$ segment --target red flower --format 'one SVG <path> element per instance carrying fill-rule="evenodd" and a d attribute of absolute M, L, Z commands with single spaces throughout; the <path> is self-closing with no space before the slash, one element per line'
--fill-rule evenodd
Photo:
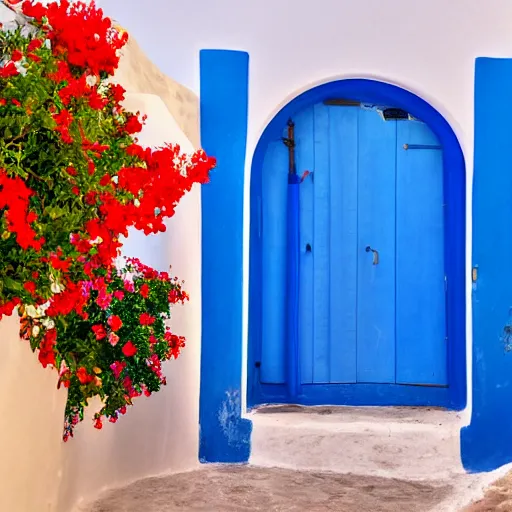
<path fill-rule="evenodd" d="M 57 71 L 48 75 L 50 79 L 56 82 L 62 82 L 68 80 L 72 78 L 71 72 L 68 64 L 64 61 L 57 61 Z"/>
<path fill-rule="evenodd" d="M 29 281 L 25 282 L 23 286 L 24 286 L 25 290 L 27 290 L 29 293 L 34 294 L 36 290 L 36 283 L 35 283 L 32 281 Z"/>
<path fill-rule="evenodd" d="M 41 20 L 46 13 L 46 9 L 41 3 L 37 3 L 33 4 L 31 0 L 25 0 L 22 5 L 22 11 L 26 16 L 31 17 L 37 20 Z"/>
<path fill-rule="evenodd" d="M 97 340 L 99 340 L 104 339 L 107 335 L 107 333 L 103 325 L 99 324 L 92 326 L 92 331 L 93 331 Z"/>
<path fill-rule="evenodd" d="M 18 106 L 16 107 L 21 107 L 21 103 L 16 99 L 12 99 L 11 101 L 13 105 Z"/>
<path fill-rule="evenodd" d="M 105 174 L 101 179 L 99 183 L 100 185 L 104 187 L 108 185 L 111 181 L 111 178 L 109 174 Z"/>
<path fill-rule="evenodd" d="M 97 91 L 93 90 L 90 94 L 88 103 L 91 108 L 97 110 L 102 110 L 108 103 L 108 99 L 105 98 L 100 95 Z"/>
<path fill-rule="evenodd" d="M 7 102 L 5 98 L 0 98 L 0 106 L 5 106 Z"/>
<path fill-rule="evenodd" d="M 144 326 L 144 325 L 149 326 L 153 324 L 155 322 L 156 318 L 152 316 L 147 313 L 142 313 L 139 318 L 140 324 Z"/>
<path fill-rule="evenodd" d="M 89 383 L 93 381 L 94 380 L 94 376 L 93 375 L 89 375 L 87 371 L 84 367 L 80 367 L 76 372 L 77 377 L 80 383 L 84 385 Z"/>
<path fill-rule="evenodd" d="M 43 41 L 40 39 L 35 39 L 31 40 L 27 48 L 28 53 L 29 52 L 32 52 L 38 49 L 43 45 Z"/>
<path fill-rule="evenodd" d="M 21 60 L 23 57 L 23 53 L 19 50 L 14 50 L 12 53 L 11 59 L 13 62 L 17 62 Z"/>
<path fill-rule="evenodd" d="M 114 296 L 117 300 L 122 301 L 124 298 L 124 292 L 120 291 L 121 290 L 117 290 L 114 292 Z"/>
<path fill-rule="evenodd" d="M 21 303 L 20 299 L 16 298 L 4 304 L 0 304 L 0 320 L 4 315 L 7 316 L 11 316 L 15 308 Z"/>
<path fill-rule="evenodd" d="M 90 191 L 85 194 L 85 200 L 86 204 L 91 205 L 95 205 L 97 201 L 97 193 L 94 191 Z"/>
<path fill-rule="evenodd" d="M 140 290 L 140 294 L 141 294 L 143 298 L 147 298 L 149 295 L 150 290 L 148 284 L 145 283 L 141 286 Z"/>
<path fill-rule="evenodd" d="M 73 186 L 75 187 L 72 187 L 72 193 L 76 195 L 80 195 L 80 190 L 77 186 Z"/>
<path fill-rule="evenodd" d="M 116 103 L 119 103 L 125 99 L 125 95 L 126 91 L 121 85 L 117 84 L 112 84 L 110 85 L 110 89 L 113 98 Z"/>
<path fill-rule="evenodd" d="M 128 117 L 126 122 L 124 126 L 124 130 L 129 134 L 133 134 L 138 133 L 141 131 L 143 126 L 136 115 L 132 115 Z"/>
<path fill-rule="evenodd" d="M 34 62 L 41 62 L 42 58 L 37 55 L 33 53 L 29 53 L 28 52 L 27 57 Z"/>
<path fill-rule="evenodd" d="M 108 318 L 107 322 L 113 331 L 117 331 L 122 327 L 123 323 L 120 317 L 116 315 L 113 315 Z"/>
<path fill-rule="evenodd" d="M 20 73 L 19 72 L 14 63 L 14 62 L 10 61 L 1 68 L 0 69 L 0 77 L 3 78 L 7 78 L 11 77 L 16 76 Z"/>
<path fill-rule="evenodd" d="M 102 421 L 100 417 L 97 417 L 94 424 L 94 428 L 101 430 L 103 426 Z"/>
<path fill-rule="evenodd" d="M 55 353 L 54 348 L 56 343 L 57 333 L 56 329 L 52 329 L 47 331 L 39 347 L 39 354 L 38 358 L 43 367 L 45 368 L 49 365 L 55 365 Z"/>
<path fill-rule="evenodd" d="M 123 354 L 127 357 L 131 357 L 134 356 L 137 352 L 137 347 L 130 341 L 129 341 L 123 346 L 122 350 Z"/>
<path fill-rule="evenodd" d="M 67 173 L 72 176 L 77 176 L 77 172 L 75 168 L 71 166 L 68 166 L 66 170 Z"/>

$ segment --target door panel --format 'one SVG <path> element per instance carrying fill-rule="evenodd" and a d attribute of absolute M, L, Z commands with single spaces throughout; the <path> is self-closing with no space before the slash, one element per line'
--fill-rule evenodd
<path fill-rule="evenodd" d="M 313 283 L 313 304 L 314 308 L 313 331 L 313 383 L 328 383 L 330 379 L 330 290 L 331 286 L 330 275 L 330 244 L 331 194 L 330 185 L 331 163 L 329 157 L 329 112 L 326 106 L 320 104 L 314 106 L 314 188 L 313 244 L 312 245 L 314 282 Z"/>
<path fill-rule="evenodd" d="M 286 209 L 287 187 L 288 153 L 282 142 L 278 141 L 269 146 L 263 165 L 262 176 L 262 226 L 264 235 L 262 239 L 262 274 L 264 278 L 262 282 L 262 329 L 261 364 L 260 378 L 263 383 L 286 383 L 285 366 L 285 355 L 286 273 Z"/>
<path fill-rule="evenodd" d="M 395 206 L 396 164 L 396 121 L 384 121 L 374 110 L 359 110 L 358 221 L 358 285 L 357 318 L 357 382 L 376 383 L 395 383 Z M 372 252 L 364 252 L 367 245 L 378 251 L 379 261 L 377 265 L 372 264 L 373 258 Z"/>
<path fill-rule="evenodd" d="M 300 186 L 300 213 L 299 226 L 300 232 L 299 237 L 300 241 L 299 278 L 299 336 L 300 378 L 303 384 L 313 383 L 313 351 L 314 299 L 313 295 L 314 291 L 313 252 L 306 252 L 306 244 L 313 245 L 314 231 L 314 187 L 312 179 L 306 179 Z M 296 157 L 297 172 L 301 174 L 306 170 L 313 171 L 315 167 L 314 154 L 314 126 L 313 107 L 303 110 L 295 119 Z"/>
<path fill-rule="evenodd" d="M 357 216 L 358 156 L 357 146 L 359 108 L 349 108 L 329 107 L 330 123 L 329 142 L 330 156 L 330 182 L 331 198 L 330 213 L 331 217 L 330 244 L 330 280 L 331 284 L 330 295 L 330 383 L 356 383 L 357 339 L 357 323 L 356 312 L 357 290 Z"/>
<path fill-rule="evenodd" d="M 398 123 L 397 152 L 397 203 L 396 264 L 397 268 L 396 285 L 396 311 L 397 382 L 407 384 L 445 385 L 447 381 L 446 357 L 447 353 L 445 305 L 443 174 L 442 149 L 416 149 L 404 150 L 404 144 L 438 146 L 438 141 L 426 125 L 418 122 Z"/>

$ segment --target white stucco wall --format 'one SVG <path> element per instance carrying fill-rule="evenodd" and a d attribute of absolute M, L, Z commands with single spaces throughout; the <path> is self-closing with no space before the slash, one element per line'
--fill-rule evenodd
<path fill-rule="evenodd" d="M 404 0 L 342 0 L 270 0 L 250 1 L 228 0 L 182 2 L 178 0 L 152 0 L 150 9 L 144 10 L 136 0 L 102 0 L 102 7 L 133 34 L 151 59 L 165 72 L 197 92 L 199 88 L 198 51 L 205 48 L 244 50 L 250 53 L 250 104 L 246 176 L 245 224 L 245 277 L 248 273 L 249 178 L 252 155 L 258 139 L 269 120 L 289 100 L 310 87 L 336 78 L 357 77 L 375 78 L 402 86 L 427 100 L 445 116 L 458 136 L 465 154 L 467 170 L 467 288 L 468 382 L 471 382 L 471 284 L 469 279 L 471 260 L 471 186 L 472 180 L 474 61 L 477 56 L 505 57 L 512 55 L 512 4 L 507 0 L 491 0 L 485 4 L 476 0 L 434 0 L 414 3 Z M 248 282 L 245 278 L 244 326 L 247 330 Z M 465 416 L 469 418 L 469 407 Z"/>
<path fill-rule="evenodd" d="M 175 332 L 187 336 L 187 346 L 178 360 L 166 363 L 165 370 L 169 384 L 151 398 L 139 398 L 134 406 L 115 426 L 107 422 L 101 432 L 93 428 L 91 419 L 92 407 L 88 417 L 76 430 L 75 438 L 64 444 L 61 439 L 66 394 L 64 389 L 56 391 L 57 373 L 42 368 L 26 342 L 18 340 L 19 324 L 17 316 L 0 321 L 0 511 L 19 512 L 71 512 L 75 504 L 88 500 L 102 490 L 146 476 L 195 468 L 198 464 L 198 410 L 201 318 L 200 283 L 200 252 L 201 235 L 200 212 L 200 189 L 196 186 L 180 203 L 173 218 L 168 221 L 168 232 L 148 238 L 139 233 L 131 234 L 126 243 L 125 254 L 135 256 L 161 270 L 167 270 L 172 262 L 172 272 L 186 281 L 185 288 L 192 300 L 184 306 L 175 306 L 172 324 Z M 155 146 L 168 142 L 178 142 L 186 153 L 194 150 L 183 134 L 161 99 L 154 95 L 128 94 L 125 105 L 130 110 L 148 114 L 147 124 L 139 138 L 142 145 Z"/>

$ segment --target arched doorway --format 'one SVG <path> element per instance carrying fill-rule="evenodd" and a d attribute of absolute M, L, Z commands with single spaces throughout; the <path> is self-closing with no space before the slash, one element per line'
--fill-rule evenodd
<path fill-rule="evenodd" d="M 466 405 L 465 306 L 465 174 L 463 154 L 454 132 L 442 115 L 421 98 L 399 87 L 373 80 L 351 79 L 327 83 L 299 95 L 276 115 L 261 137 L 254 156 L 251 177 L 250 288 L 249 311 L 248 406 L 266 403 L 298 403 L 308 405 L 427 405 L 461 409 Z M 299 185 L 298 211 L 290 216 L 289 182 L 288 178 L 289 152 L 283 141 L 290 118 L 295 126 L 295 162 L 299 179 L 306 170 L 313 172 Z M 296 247 L 290 252 L 290 229 L 297 229 Z M 296 260 L 296 273 L 288 271 L 291 260 Z"/>

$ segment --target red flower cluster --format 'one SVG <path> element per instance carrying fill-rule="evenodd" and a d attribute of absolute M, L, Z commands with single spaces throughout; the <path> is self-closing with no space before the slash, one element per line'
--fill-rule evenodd
<path fill-rule="evenodd" d="M 39 252 L 45 241 L 44 238 L 38 238 L 31 224 L 37 220 L 37 216 L 34 212 L 29 212 L 29 199 L 33 195 L 33 191 L 28 188 L 23 180 L 19 177 L 9 178 L 5 170 L 0 170 L 0 210 L 5 209 L 4 216 L 6 223 L 6 229 L 10 232 L 16 234 L 17 243 L 25 250 L 31 248 Z"/>
<path fill-rule="evenodd" d="M 87 69 L 93 74 L 99 75 L 100 73 L 113 74 L 119 63 L 118 51 L 126 44 L 128 37 L 126 33 L 120 34 L 113 28 L 111 20 L 103 15 L 103 11 L 97 8 L 93 2 L 89 5 L 79 2 L 71 4 L 68 0 L 62 0 L 58 3 L 52 3 L 46 8 L 41 3 L 33 4 L 30 0 L 26 0 L 22 5 L 22 10 L 24 14 L 40 22 L 45 18 L 46 23 L 49 27 L 48 36 L 52 44 L 52 51 L 55 56 L 67 60 L 70 65 Z"/>
<path fill-rule="evenodd" d="M 4 65 L 0 69 L 0 106 L 5 114 L 17 119 L 11 136 L 6 129 L 4 162 L 5 170 L 0 170 L 0 251 L 6 268 L 13 268 L 14 278 L 6 279 L 0 294 L 0 316 L 11 314 L 17 305 L 23 317 L 21 335 L 36 349 L 42 366 L 58 366 L 58 385 L 68 389 L 64 440 L 69 438 L 80 421 L 89 398 L 99 395 L 105 405 L 95 416 L 95 428 L 102 428 L 104 417 L 115 423 L 135 397 L 151 395 L 166 383 L 161 362 L 178 356 L 186 341 L 165 327 L 170 317 L 170 305 L 189 300 L 178 280 L 130 258 L 124 270 L 116 267 L 123 239 L 132 227 L 147 234 L 163 232 L 181 197 L 196 183 L 206 183 L 216 162 L 202 151 L 183 156 L 178 145 L 169 144 L 155 150 L 139 146 L 131 137 L 142 130 L 145 118 L 138 113 L 126 112 L 122 106 L 125 88 L 106 82 L 119 63 L 118 51 L 127 42 L 127 34 L 119 34 L 100 8 L 67 0 L 46 5 L 25 0 L 21 7 L 25 15 L 30 17 L 35 30 L 29 35 L 14 35 L 3 56 Z M 26 91 L 27 81 L 45 93 L 44 100 Z"/>

